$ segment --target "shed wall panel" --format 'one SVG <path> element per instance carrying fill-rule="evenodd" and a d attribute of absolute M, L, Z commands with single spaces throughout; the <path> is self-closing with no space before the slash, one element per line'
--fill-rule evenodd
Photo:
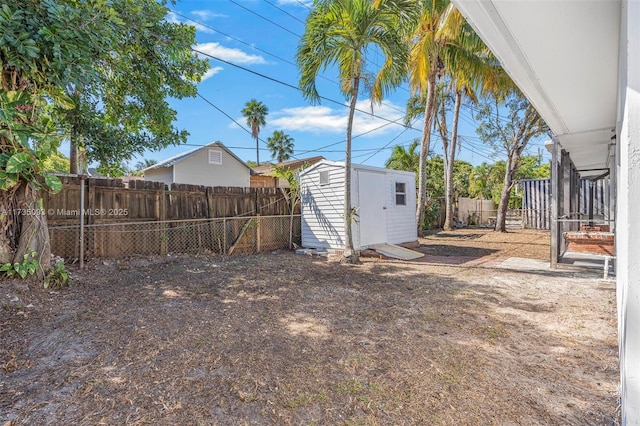
<path fill-rule="evenodd" d="M 409 242 L 417 240 L 415 178 L 411 176 L 389 172 L 387 176 L 386 194 L 388 204 L 387 209 L 387 242 L 394 244 Z M 405 183 L 406 193 L 406 205 L 396 205 L 395 200 L 395 182 Z"/>
<path fill-rule="evenodd" d="M 324 249 L 344 247 L 343 203 L 344 197 L 344 168 L 328 164 L 322 164 L 301 176 L 302 241 L 303 247 Z M 329 172 L 329 185 L 320 185 L 320 172 Z"/>

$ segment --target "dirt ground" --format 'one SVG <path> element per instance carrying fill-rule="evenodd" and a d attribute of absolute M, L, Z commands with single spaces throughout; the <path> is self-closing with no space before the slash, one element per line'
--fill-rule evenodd
<path fill-rule="evenodd" d="M 500 263 L 510 257 L 549 259 L 548 232 L 522 231 L 500 234 L 484 230 L 459 230 L 447 233 L 435 233 L 420 241 L 425 257 L 411 262 L 366 258 L 358 265 L 344 265 L 319 257 L 280 252 L 246 257 L 174 256 L 91 262 L 83 272 L 72 266 L 73 286 L 57 291 L 44 290 L 39 284 L 0 280 L 0 425 L 39 424 L 243 425 L 248 424 L 316 425 L 549 424 L 602 425 L 617 424 L 618 370 L 614 281 L 602 281 L 602 271 L 503 268 Z"/>

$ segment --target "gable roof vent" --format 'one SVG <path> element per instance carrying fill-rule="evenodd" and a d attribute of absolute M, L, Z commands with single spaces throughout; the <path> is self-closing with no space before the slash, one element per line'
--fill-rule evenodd
<path fill-rule="evenodd" d="M 222 151 L 220 150 L 209 150 L 208 153 L 208 160 L 209 164 L 221 165 L 222 163 Z"/>

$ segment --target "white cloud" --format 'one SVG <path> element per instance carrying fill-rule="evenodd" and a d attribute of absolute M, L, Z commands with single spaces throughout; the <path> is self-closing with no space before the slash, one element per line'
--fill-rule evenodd
<path fill-rule="evenodd" d="M 172 12 L 168 12 L 166 16 L 166 18 L 167 22 L 172 23 L 180 23 L 183 22 L 179 20 L 176 14 Z"/>
<path fill-rule="evenodd" d="M 269 125 L 279 129 L 293 131 L 305 131 L 317 133 L 327 133 L 344 134 L 346 130 L 348 117 L 348 108 L 334 109 L 324 106 L 307 106 L 305 107 L 286 108 L 274 114 L 275 118 L 269 119 Z M 384 117 L 384 119 L 374 117 L 367 113 L 356 111 L 354 118 L 353 135 L 369 132 L 378 136 L 382 133 L 398 131 L 399 125 L 391 123 L 387 120 L 396 121 L 402 125 L 404 114 L 403 109 L 388 102 L 381 105 L 375 105 L 373 112 L 377 117 Z M 369 100 L 362 100 L 357 103 L 357 110 L 371 112 L 371 105 Z"/>
<path fill-rule="evenodd" d="M 249 54 L 239 49 L 228 48 L 220 45 L 219 43 L 213 42 L 201 43 L 196 46 L 196 50 L 210 55 L 223 60 L 238 64 L 265 64 L 266 60 L 262 56 Z"/>
<path fill-rule="evenodd" d="M 209 10 L 195 10 L 190 12 L 192 13 L 190 14 L 201 20 L 209 20 L 217 18 L 226 18 L 229 16 Z"/>
<path fill-rule="evenodd" d="M 216 33 L 216 31 L 201 24 L 188 20 L 181 20 L 174 12 L 169 12 L 166 19 L 170 23 L 181 23 L 193 26 L 197 29 L 195 30 L 200 32 L 212 34 Z"/>
<path fill-rule="evenodd" d="M 224 69 L 221 67 L 215 66 L 217 67 L 211 67 L 208 71 L 207 69 L 206 73 L 202 76 L 201 81 L 202 82 L 212 77 Z"/>

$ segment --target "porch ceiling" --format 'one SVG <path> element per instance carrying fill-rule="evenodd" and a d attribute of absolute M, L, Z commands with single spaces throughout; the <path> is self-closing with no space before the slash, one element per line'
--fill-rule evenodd
<path fill-rule="evenodd" d="M 524 1 L 504 0 L 452 0 L 500 61 L 505 69 L 547 122 L 564 150 L 568 151 L 574 163 L 583 176 L 599 175 L 601 172 L 594 169 L 608 169 L 611 140 L 616 125 L 621 2 L 616 0 L 569 1 L 551 0 Z"/>

